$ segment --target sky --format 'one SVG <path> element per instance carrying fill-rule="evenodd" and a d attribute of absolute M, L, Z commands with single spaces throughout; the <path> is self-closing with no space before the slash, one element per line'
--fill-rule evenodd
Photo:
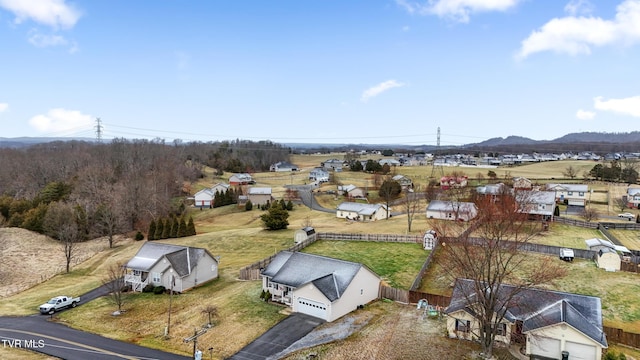
<path fill-rule="evenodd" d="M 95 137 L 99 117 L 102 140 L 124 137 L 189 141 L 264 140 L 280 143 L 328 143 L 437 145 L 439 132 L 441 145 L 460 145 L 513 135 L 548 141 L 573 132 L 627 132 L 640 130 L 640 0 L 392 0 L 256 1 L 80 0 L 0 0 L 0 137 Z"/>

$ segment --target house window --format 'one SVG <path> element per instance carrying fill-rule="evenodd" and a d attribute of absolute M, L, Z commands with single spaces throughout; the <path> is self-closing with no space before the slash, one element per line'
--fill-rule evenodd
<path fill-rule="evenodd" d="M 456 331 L 461 332 L 467 333 L 470 332 L 470 321 L 468 320 L 460 320 L 456 319 L 456 321 L 455 325 Z"/>
<path fill-rule="evenodd" d="M 507 334 L 507 332 L 506 323 L 501 323 L 497 325 L 496 334 L 496 335 L 501 336 L 506 336 Z"/>
<path fill-rule="evenodd" d="M 155 272 L 153 273 L 152 274 L 152 282 L 155 283 L 160 283 L 161 281 L 161 273 Z"/>
<path fill-rule="evenodd" d="M 546 209 L 546 205 L 544 204 L 540 204 L 540 209 L 545 210 Z"/>
<path fill-rule="evenodd" d="M 572 196 L 573 194 L 572 190 L 571 192 L 570 190 L 567 194 L 568 196 Z"/>
<path fill-rule="evenodd" d="M 586 194 L 583 192 L 579 192 L 579 196 L 582 197 Z"/>

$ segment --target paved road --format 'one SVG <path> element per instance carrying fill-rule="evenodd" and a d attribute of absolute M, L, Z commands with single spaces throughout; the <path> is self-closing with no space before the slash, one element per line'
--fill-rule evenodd
<path fill-rule="evenodd" d="M 324 321 L 320 319 L 301 313 L 293 313 L 270 329 L 258 338 L 246 346 L 230 358 L 230 360 L 261 360 L 266 359 L 270 356 L 278 353 L 285 349 L 309 333 Z"/>
<path fill-rule="evenodd" d="M 25 348 L 62 359 L 77 360 L 95 359 L 100 360 L 127 359 L 156 359 L 161 360 L 186 359 L 190 358 L 125 342 L 114 340 L 97 335 L 73 329 L 61 324 L 49 321 L 50 316 L 37 314 L 23 317 L 0 317 L 0 347 L 16 347 Z M 96 298 L 107 294 L 106 287 L 100 287 L 82 296 L 79 306 Z M 74 311 L 72 308 L 64 311 Z"/>
<path fill-rule="evenodd" d="M 325 212 L 330 213 L 336 213 L 336 209 L 331 209 L 325 208 L 319 205 L 317 201 L 315 201 L 314 196 L 312 191 L 318 187 L 314 185 L 289 185 L 285 187 L 297 190 L 303 205 L 307 206 L 313 210 Z"/>

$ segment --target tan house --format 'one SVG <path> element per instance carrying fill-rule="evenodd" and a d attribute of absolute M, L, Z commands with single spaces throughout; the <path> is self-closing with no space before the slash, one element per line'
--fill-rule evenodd
<path fill-rule="evenodd" d="M 532 181 L 528 179 L 523 177 L 514 177 L 513 180 L 513 188 L 516 189 L 532 189 L 533 187 Z"/>
<path fill-rule="evenodd" d="M 232 174 L 229 179 L 229 184 L 233 186 L 250 185 L 255 184 L 255 182 L 250 174 L 246 173 L 235 173 L 237 174 Z"/>
<path fill-rule="evenodd" d="M 283 303 L 291 308 L 293 312 L 299 312 L 331 322 L 378 298 L 380 282 L 380 277 L 362 264 L 335 259 L 306 253 L 281 251 L 261 273 L 263 280 L 262 289 L 270 293 L 272 301 Z"/>
<path fill-rule="evenodd" d="M 392 176 L 392 179 L 400 184 L 403 191 L 404 190 L 413 189 L 413 184 L 412 180 L 408 177 L 404 175 L 398 175 Z"/>
<path fill-rule="evenodd" d="M 603 350 L 608 347 L 602 324 L 601 300 L 597 297 L 537 289 L 517 289 L 510 285 L 502 284 L 497 297 L 505 299 L 497 302 L 501 307 L 495 310 L 498 316 L 503 316 L 497 327 L 495 341 L 507 344 L 519 344 L 523 347 L 524 353 L 532 359 L 561 359 L 563 351 L 569 353 L 569 359 L 578 359 L 601 360 Z M 466 279 L 457 279 L 450 304 L 445 311 L 447 315 L 447 330 L 449 337 L 470 340 L 478 340 L 479 322 L 474 318 L 477 294 L 474 281 Z"/>
<path fill-rule="evenodd" d="M 354 185 L 350 184 L 351 185 L 339 185 L 337 186 L 337 190 L 340 195 L 343 195 L 349 198 L 357 198 L 357 199 L 366 197 L 366 193 L 365 190 Z"/>
<path fill-rule="evenodd" d="M 370 204 L 350 202 L 343 202 L 337 206 L 336 216 L 339 218 L 343 218 L 348 220 L 363 221 L 374 221 L 386 219 L 387 215 L 387 207 L 383 204 Z"/>
<path fill-rule="evenodd" d="M 138 251 L 134 257 L 126 263 L 125 285 L 131 286 L 133 291 L 142 291 L 146 285 L 163 286 L 168 290 L 172 288 L 176 292 L 186 291 L 196 286 L 217 278 L 219 258 L 212 255 L 207 249 L 174 245 L 156 242 L 146 242 Z"/>
<path fill-rule="evenodd" d="M 248 189 L 247 199 L 254 205 L 264 205 L 272 202 L 273 198 L 272 197 L 272 189 L 265 187 L 252 187 Z"/>

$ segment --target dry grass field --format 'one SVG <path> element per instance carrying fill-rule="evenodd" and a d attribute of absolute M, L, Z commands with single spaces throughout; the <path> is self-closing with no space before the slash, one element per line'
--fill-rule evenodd
<path fill-rule="evenodd" d="M 173 298 L 171 335 L 167 340 L 163 335 L 167 320 L 168 295 L 135 294 L 125 306 L 126 312 L 118 317 L 111 316 L 114 306 L 105 299 L 100 299 L 59 315 L 58 320 L 71 326 L 116 338 L 183 354 L 190 353 L 190 346 L 183 343 L 182 338 L 192 334 L 194 326 L 202 326 L 206 320 L 201 308 L 213 304 L 220 310 L 215 327 L 200 339 L 204 347 L 214 346 L 216 359 L 230 356 L 283 317 L 278 306 L 259 301 L 260 283 L 236 280 L 240 268 L 293 245 L 293 233 L 304 225 L 310 224 L 321 232 L 408 234 L 406 214 L 373 223 L 351 222 L 336 218 L 334 214 L 312 211 L 299 204 L 290 214 L 289 229 L 275 232 L 263 230 L 259 209 L 247 212 L 232 206 L 191 212 L 198 231 L 198 236 L 165 241 L 173 243 L 207 248 L 215 255 L 221 255 L 220 279 Z M 57 274 L 64 264 L 64 257 L 56 242 L 20 229 L 0 229 L 0 244 L 4 244 L 0 270 L 11 269 L 12 276 L 0 285 L 0 315 L 23 315 L 35 313 L 38 305 L 50 297 L 62 293 L 77 295 L 101 284 L 106 269 L 111 265 L 124 262 L 133 256 L 143 243 L 123 239 L 112 249 L 108 249 L 106 240 L 100 239 L 84 243 L 70 274 Z M 375 315 L 375 319 L 359 333 L 344 341 L 312 350 L 327 359 L 341 357 L 347 359 L 373 358 L 422 358 L 427 350 L 436 354 L 433 358 L 450 358 L 447 351 L 460 351 L 460 359 L 474 351 L 473 344 L 445 341 L 439 329 L 434 336 L 435 327 L 415 323 L 413 308 L 380 302 L 368 307 Z M 634 274 L 600 272 L 588 262 L 577 261 L 569 265 L 570 274 L 558 289 L 602 296 L 606 324 L 640 332 L 640 294 Z M 295 155 L 291 161 L 302 168 L 298 173 L 262 173 L 252 174 L 258 186 L 272 186 L 274 197 L 278 198 L 285 194 L 285 184 L 308 184 L 308 170 L 329 158 L 342 158 L 339 154 Z M 567 166 L 580 166 L 581 171 L 590 169 L 595 163 L 562 161 L 494 170 L 500 178 L 523 176 L 533 179 L 561 179 Z M 584 239 L 601 236 L 594 231 L 554 224 L 548 231 L 535 238 L 535 242 L 561 246 L 584 247 Z M 450 284 L 434 266 L 423 285 L 423 291 L 447 294 Z M 315 252 L 335 256 L 341 252 L 353 256 L 363 251 L 379 257 L 386 256 L 364 246 L 345 250 L 345 244 L 335 244 Z M 418 185 L 426 185 L 432 169 L 427 167 L 399 167 L 396 172 L 413 178 Z M 371 174 L 345 172 L 336 177 L 342 183 L 368 187 L 374 183 Z M 626 188 L 597 184 L 598 202 L 611 201 L 611 196 L 617 196 Z M 432 227 L 421 209 L 416 215 L 410 233 L 417 235 Z M 229 174 L 214 178 L 212 173 L 192 187 L 193 191 L 220 182 L 226 182 Z M 412 274 L 400 274 L 422 262 L 426 253 L 419 249 L 421 260 L 397 270 L 397 284 L 405 284 Z M 318 195 L 318 201 L 326 207 L 334 207 L 342 200 L 332 195 Z M 640 249 L 639 235 L 626 232 L 623 241 L 639 245 L 627 247 Z M 473 177 L 480 173 L 485 177 L 488 169 L 455 168 Z M 8 358 L 31 359 L 28 353 L 11 352 Z M 385 341 L 397 349 L 397 357 L 384 346 Z M 618 211 L 610 205 L 599 205 L 610 214 Z M 335 190 L 335 185 L 326 184 L 319 190 Z M 360 348 L 368 357 L 357 355 Z M 392 268 L 392 263 L 378 266 Z M 403 257 L 412 255 L 400 251 Z"/>

